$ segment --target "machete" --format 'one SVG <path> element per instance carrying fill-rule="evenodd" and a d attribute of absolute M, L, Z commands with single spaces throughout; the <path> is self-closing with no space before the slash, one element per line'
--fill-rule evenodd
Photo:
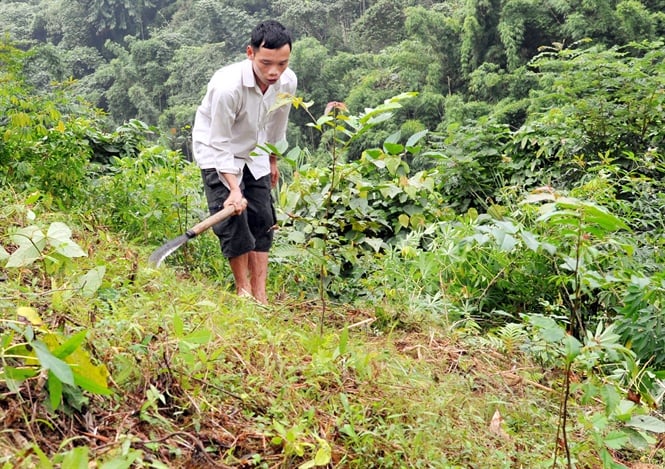
<path fill-rule="evenodd" d="M 148 261 L 156 267 L 160 265 L 165 258 L 190 240 L 214 225 L 228 218 L 234 214 L 236 210 L 235 206 L 230 205 L 207 218 L 197 224 L 188 230 L 183 235 L 168 241 L 151 254 Z M 246 209 L 247 201 L 243 198 L 242 203 L 242 210 Z"/>

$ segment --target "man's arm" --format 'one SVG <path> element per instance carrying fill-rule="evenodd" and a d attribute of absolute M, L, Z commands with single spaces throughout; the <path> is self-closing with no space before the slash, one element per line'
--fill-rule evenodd
<path fill-rule="evenodd" d="M 215 167 L 220 174 L 232 174 L 239 175 L 240 171 L 235 164 L 235 156 L 230 146 L 233 136 L 233 128 L 235 112 L 235 102 L 237 98 L 234 90 L 219 86 L 213 87 L 210 92 L 210 121 L 208 139 L 208 145 L 215 154 Z"/>
<path fill-rule="evenodd" d="M 273 153 L 269 154 L 270 168 L 271 186 L 274 187 L 276 186 L 279 179 L 279 171 L 277 163 L 277 156 Z"/>
<path fill-rule="evenodd" d="M 224 207 L 230 206 L 234 206 L 236 210 L 235 213 L 236 215 L 240 214 L 243 210 L 243 206 L 242 202 L 243 196 L 239 186 L 237 174 L 225 173 L 220 173 L 220 176 L 223 177 L 229 187 L 230 193 L 228 197 L 224 203 Z"/>

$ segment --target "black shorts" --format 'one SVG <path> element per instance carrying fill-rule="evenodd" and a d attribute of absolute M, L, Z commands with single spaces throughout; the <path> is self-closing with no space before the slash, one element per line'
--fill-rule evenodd
<path fill-rule="evenodd" d="M 247 253 L 251 251 L 267 252 L 271 249 L 274 233 L 273 227 L 276 223 L 276 219 L 271 191 L 270 174 L 256 180 L 249 169 L 245 166 L 240 188 L 248 204 L 247 209 L 237 216 L 232 216 L 213 226 L 213 230 L 220 240 L 222 254 L 227 258 L 233 258 Z M 210 213 L 214 214 L 223 208 L 224 201 L 228 198 L 230 191 L 221 181 L 216 169 L 202 169 L 201 173 L 204 184 L 204 189 Z"/>

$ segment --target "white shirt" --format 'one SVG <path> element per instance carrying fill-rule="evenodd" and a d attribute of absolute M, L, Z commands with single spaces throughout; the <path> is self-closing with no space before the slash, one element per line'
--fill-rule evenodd
<path fill-rule="evenodd" d="M 208 85 L 206 94 L 197 110 L 192 133 L 194 158 L 201 169 L 215 168 L 220 173 L 230 173 L 242 178 L 242 168 L 246 165 L 256 179 L 271 173 L 268 154 L 256 147 L 266 143 L 275 144 L 285 139 L 290 103 L 271 110 L 279 95 L 283 93 L 295 94 L 297 79 L 295 74 L 289 67 L 284 71 L 276 84 L 269 86 L 264 95 L 255 80 L 251 61 L 248 59 L 220 68 L 213 76 Z M 253 152 L 259 156 L 252 156 Z"/>

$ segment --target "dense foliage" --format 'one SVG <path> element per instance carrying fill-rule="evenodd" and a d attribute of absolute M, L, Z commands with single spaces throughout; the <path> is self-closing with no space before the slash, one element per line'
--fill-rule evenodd
<path fill-rule="evenodd" d="M 665 16 L 659 3 L 630 0 L 604 0 L 600 2 L 542 2 L 526 0 L 494 1 L 482 0 L 438 2 L 427 0 L 300 1 L 162 0 L 131 2 L 113 0 L 85 1 L 20 0 L 0 3 L 0 30 L 8 32 L 13 41 L 34 52 L 28 64 L 30 81 L 40 89 L 50 88 L 51 83 L 72 79 L 75 92 L 108 112 L 117 126 L 132 117 L 173 132 L 181 140 L 188 138 L 188 128 L 207 81 L 215 69 L 242 56 L 252 24 L 269 17 L 280 20 L 294 31 L 297 40 L 292 65 L 300 78 L 300 91 L 306 100 L 313 100 L 315 114 L 322 113 L 327 101 L 343 101 L 354 114 L 402 92 L 417 91 L 421 94 L 395 118 L 391 131 L 412 120 L 430 129 L 445 131 L 448 123 L 458 122 L 466 102 L 470 104 L 466 117 L 477 118 L 482 103 L 493 104 L 506 100 L 512 104 L 508 124 L 519 125 L 523 116 L 518 104 L 534 86 L 527 65 L 542 47 L 564 47 L 589 38 L 597 48 L 661 38 L 665 32 Z M 306 117 L 295 116 L 291 139 L 311 148 L 319 144 L 318 135 L 306 131 Z M 378 145 L 382 136 L 369 134 L 366 141 Z M 352 156 L 359 157 L 363 146 L 358 146 Z M 451 94 L 461 100 L 447 101 Z"/>

